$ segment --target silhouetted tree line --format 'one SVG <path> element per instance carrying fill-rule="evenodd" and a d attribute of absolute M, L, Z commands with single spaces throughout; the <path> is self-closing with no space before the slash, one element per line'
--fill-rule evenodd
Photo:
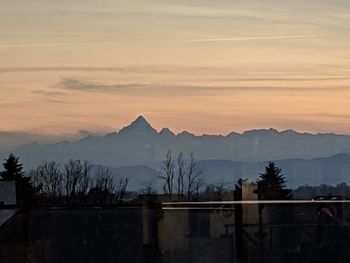
<path fill-rule="evenodd" d="M 124 178 L 117 179 L 111 170 L 104 168 L 94 168 L 85 161 L 77 160 L 70 160 L 62 166 L 54 161 L 48 162 L 44 162 L 35 169 L 30 170 L 28 174 L 32 179 L 33 185 L 37 192 L 37 196 L 39 197 L 40 203 L 45 204 L 74 205 L 107 205 L 118 204 L 122 202 L 127 191 L 128 179 Z"/>
<path fill-rule="evenodd" d="M 184 159 L 183 153 L 179 153 L 176 158 L 174 157 L 171 150 L 169 150 L 166 155 L 165 159 L 162 163 L 162 167 L 160 173 L 160 178 L 163 182 L 163 193 L 170 196 L 174 194 L 187 200 L 198 200 L 201 190 L 204 185 L 204 183 L 201 177 L 202 171 L 198 168 L 196 160 L 192 152 L 188 160 Z"/>
<path fill-rule="evenodd" d="M 205 186 L 204 190 L 200 195 L 200 199 L 203 201 L 222 201 L 235 199 L 234 194 L 234 187 L 232 184 L 221 182 L 217 182 L 219 183 L 212 183 L 208 185 Z"/>
<path fill-rule="evenodd" d="M 112 171 L 106 168 L 94 167 L 90 165 L 85 161 L 77 160 L 70 160 L 61 165 L 54 161 L 44 162 L 36 168 L 25 173 L 18 157 L 11 154 L 4 162 L 4 169 L 1 175 L 2 180 L 16 181 L 17 195 L 18 204 L 23 205 L 29 204 L 50 205 L 106 205 L 119 204 L 123 201 L 127 192 L 128 178 L 116 178 Z M 198 167 L 197 161 L 192 153 L 186 160 L 180 152 L 175 158 L 169 149 L 162 164 L 159 177 L 163 183 L 163 194 L 171 196 L 178 196 L 178 200 L 212 200 L 216 201 L 237 199 L 234 189 L 238 185 L 242 186 L 242 179 L 234 185 L 221 182 L 214 184 L 205 185 L 201 176 L 202 172 Z M 290 190 L 285 189 L 285 179 L 277 165 L 271 162 L 266 168 L 265 173 L 261 174 L 257 182 L 258 188 L 256 192 L 260 200 L 289 199 Z M 145 187 L 139 192 L 143 194 L 156 194 L 155 190 L 150 183 L 145 183 Z M 325 188 L 324 192 L 334 193 Z"/>
<path fill-rule="evenodd" d="M 307 185 L 303 186 L 300 186 L 294 190 L 293 191 L 293 195 L 294 199 L 310 199 L 314 198 L 318 196 L 330 196 L 328 195 L 336 196 L 341 196 L 345 198 L 349 198 L 350 196 L 350 186 L 345 183 L 341 183 L 334 186 L 330 185 L 322 184 L 318 186 L 311 186 Z"/>
<path fill-rule="evenodd" d="M 66 206 L 75 205 L 107 205 L 120 204 L 124 199 L 127 192 L 128 178 L 116 178 L 112 171 L 106 168 L 93 167 L 85 161 L 77 160 L 70 160 L 62 166 L 54 161 L 48 162 L 44 162 L 36 168 L 32 169 L 25 173 L 23 170 L 23 165 L 19 162 L 19 158 L 10 153 L 9 158 L 5 160 L 4 169 L 0 174 L 3 181 L 15 181 L 16 185 L 17 204 L 21 206 L 46 205 L 62 205 Z"/>
<path fill-rule="evenodd" d="M 169 149 L 162 163 L 159 177 L 162 181 L 163 195 L 170 196 L 173 201 L 177 195 L 177 200 L 198 201 L 214 201 L 237 200 L 242 200 L 242 186 L 245 180 L 240 179 L 235 183 L 220 182 L 216 183 L 206 184 L 202 177 L 202 171 L 198 168 L 198 163 L 192 152 L 187 160 L 181 151 L 176 157 Z M 269 162 L 265 169 L 256 182 L 258 188 L 255 192 L 259 200 L 282 200 L 292 198 L 291 190 L 286 188 L 286 180 L 280 168 L 273 162 Z M 141 194 L 152 195 L 157 193 L 151 182 L 144 182 L 144 186 L 140 191 Z"/>
<path fill-rule="evenodd" d="M 26 206 L 35 204 L 44 205 L 110 205 L 122 203 L 127 193 L 128 178 L 117 178 L 110 169 L 89 165 L 86 161 L 76 160 L 70 160 L 62 165 L 54 161 L 44 162 L 36 168 L 24 173 L 23 166 L 19 161 L 19 157 L 10 154 L 3 164 L 3 170 L 0 174 L 0 180 L 7 181 L 15 181 L 17 203 L 22 206 Z M 163 191 L 165 195 L 177 196 L 182 200 L 210 200 L 214 201 L 229 200 L 239 200 L 237 190 L 239 187 L 242 196 L 242 178 L 235 184 L 221 182 L 219 183 L 206 185 L 201 177 L 202 173 L 192 152 L 187 160 L 183 156 L 183 152 L 174 157 L 170 149 L 162 163 L 159 177 L 163 183 Z M 294 190 L 287 189 L 285 178 L 281 170 L 274 162 L 269 162 L 264 171 L 256 181 L 257 187 L 256 193 L 259 200 L 283 200 L 292 198 L 297 199 L 311 199 L 317 196 L 338 195 L 350 198 L 350 187 L 345 182 L 334 186 L 324 184 L 317 186 L 301 186 Z M 144 182 L 144 188 L 133 195 L 142 194 L 156 194 L 157 192 L 150 182 Z"/>
<path fill-rule="evenodd" d="M 162 167 L 160 173 L 160 177 L 163 182 L 163 193 L 169 195 L 177 194 L 187 200 L 199 200 L 204 201 L 206 200 L 217 201 L 237 199 L 237 189 L 241 187 L 244 180 L 240 179 L 235 183 L 230 184 L 222 182 L 219 183 L 206 185 L 201 177 L 202 172 L 198 167 L 197 162 L 192 153 L 187 161 L 183 157 L 183 153 L 179 153 L 175 158 L 170 149 L 166 155 L 165 159 L 162 163 Z M 286 188 L 286 180 L 280 168 L 273 162 L 269 162 L 265 169 L 256 182 L 257 186 L 257 190 L 255 192 L 259 200 L 280 200 L 291 199 L 291 190 Z"/>

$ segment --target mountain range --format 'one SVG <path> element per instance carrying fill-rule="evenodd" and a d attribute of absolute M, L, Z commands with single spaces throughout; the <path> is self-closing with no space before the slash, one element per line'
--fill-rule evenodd
<path fill-rule="evenodd" d="M 63 141 L 56 143 L 45 144 L 33 143 L 20 146 L 10 150 L 19 155 L 27 167 L 33 167 L 45 160 L 55 160 L 59 162 L 63 162 L 69 159 L 83 159 L 94 163 L 116 167 L 136 165 L 147 165 L 151 167 L 165 157 L 166 152 L 170 149 L 176 154 L 180 152 L 188 154 L 192 151 L 199 160 L 226 160 L 252 162 L 281 159 L 307 159 L 331 156 L 336 154 L 349 152 L 350 146 L 350 136 L 346 135 L 299 133 L 293 130 L 279 131 L 272 129 L 250 130 L 241 134 L 233 132 L 225 136 L 219 135 L 205 135 L 197 136 L 187 131 L 175 134 L 166 127 L 159 132 L 143 117 L 139 116 L 136 120 L 119 131 L 101 136 L 90 135 L 82 139 L 73 141 Z M 10 151 L 5 151 L 0 156 L 5 156 Z"/>
<path fill-rule="evenodd" d="M 142 181 L 150 180 L 157 177 L 161 162 L 170 148 L 174 155 L 183 152 L 186 159 L 193 152 L 207 181 L 226 181 L 241 177 L 256 179 L 268 160 L 277 160 L 289 177 L 289 184 L 294 185 L 316 182 L 335 183 L 341 180 L 346 182 L 346 175 L 350 170 L 350 157 L 346 154 L 350 152 L 350 135 L 300 133 L 293 130 L 279 131 L 272 129 L 251 130 L 241 133 L 233 132 L 225 136 L 221 135 L 205 135 L 197 136 L 187 131 L 176 134 L 167 128 L 157 131 L 143 116 L 139 116 L 135 121 L 116 132 L 100 136 L 96 135 L 90 135 L 77 140 L 54 143 L 34 143 L 22 145 L 16 148 L 0 152 L 0 157 L 6 158 L 10 151 L 19 156 L 26 169 L 35 167 L 44 161 L 54 160 L 59 163 L 63 163 L 70 159 L 77 159 L 86 160 L 93 164 L 113 167 L 118 175 L 122 176 L 133 175 L 138 178 L 135 187 Z"/>

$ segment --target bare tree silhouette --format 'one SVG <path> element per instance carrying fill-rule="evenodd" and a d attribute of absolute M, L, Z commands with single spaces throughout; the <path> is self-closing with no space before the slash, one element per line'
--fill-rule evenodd
<path fill-rule="evenodd" d="M 168 150 L 167 154 L 166 155 L 166 159 L 163 161 L 162 166 L 160 173 L 160 177 L 163 181 L 163 188 L 164 194 L 172 195 L 174 190 L 174 181 L 175 173 L 174 169 L 175 169 L 174 161 L 173 159 L 171 150 Z"/>

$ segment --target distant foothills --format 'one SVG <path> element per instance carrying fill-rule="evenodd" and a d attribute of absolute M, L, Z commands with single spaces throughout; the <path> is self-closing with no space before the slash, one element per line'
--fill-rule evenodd
<path fill-rule="evenodd" d="M 254 181 L 269 161 L 275 161 L 282 170 L 287 180 L 288 188 L 303 185 L 336 184 L 344 182 L 350 183 L 350 139 L 350 135 L 300 133 L 293 130 L 279 131 L 273 129 L 251 130 L 241 134 L 233 132 L 225 136 L 219 135 L 204 135 L 198 136 L 186 131 L 176 134 L 167 128 L 157 131 L 143 116 L 139 116 L 136 120 L 119 131 L 101 136 L 91 134 L 79 139 L 54 143 L 33 143 L 10 147 L 3 147 L 10 139 L 11 133 L 5 134 L 0 134 L 0 158 L 5 159 L 11 152 L 20 157 L 25 169 L 35 168 L 45 161 L 55 161 L 62 164 L 71 159 L 76 160 L 85 160 L 94 165 L 110 168 L 117 177 L 124 178 L 129 177 L 129 188 L 137 190 L 144 181 L 156 181 L 159 176 L 159 170 L 168 151 L 171 150 L 174 156 L 183 153 L 184 159 L 190 158 L 191 152 L 198 161 L 198 166 L 206 183 L 232 183 L 242 178 Z"/>

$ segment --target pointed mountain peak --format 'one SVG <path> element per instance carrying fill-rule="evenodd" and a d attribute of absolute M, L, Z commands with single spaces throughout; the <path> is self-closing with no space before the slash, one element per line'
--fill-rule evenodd
<path fill-rule="evenodd" d="M 242 134 L 240 134 L 236 132 L 231 132 L 224 137 L 229 138 L 231 138 L 240 136 Z"/>
<path fill-rule="evenodd" d="M 168 128 L 164 128 L 160 131 L 159 135 L 170 137 L 171 136 L 175 136 L 175 134 Z"/>
<path fill-rule="evenodd" d="M 147 120 L 141 115 L 140 115 L 134 120 L 136 121 L 131 122 L 135 124 L 137 123 L 140 124 L 149 124 Z"/>
<path fill-rule="evenodd" d="M 151 129 L 155 130 L 154 129 L 146 119 L 141 115 L 139 115 L 130 125 L 125 128 L 144 128 Z"/>
<path fill-rule="evenodd" d="M 119 134 L 141 133 L 153 133 L 153 134 L 157 133 L 156 129 L 154 129 L 146 119 L 141 115 L 140 115 L 129 125 L 123 128 L 119 131 Z"/>
<path fill-rule="evenodd" d="M 178 136 L 183 137 L 195 137 L 195 135 L 194 134 L 187 131 L 182 131 L 182 132 L 178 134 Z"/>

